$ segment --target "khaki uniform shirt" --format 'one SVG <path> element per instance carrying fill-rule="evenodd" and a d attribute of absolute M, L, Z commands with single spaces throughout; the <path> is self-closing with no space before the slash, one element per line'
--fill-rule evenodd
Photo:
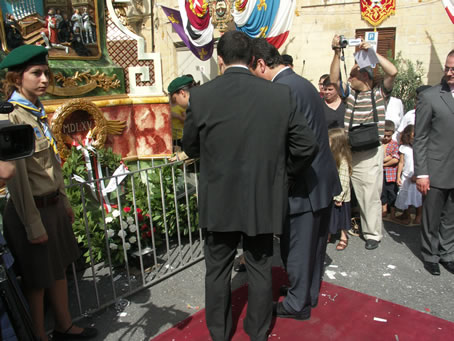
<path fill-rule="evenodd" d="M 40 213 L 36 205 L 33 197 L 47 195 L 59 191 L 64 203 L 65 207 L 69 208 L 70 204 L 66 195 L 62 173 L 60 164 L 56 158 L 49 141 L 44 134 L 42 127 L 37 118 L 24 108 L 15 104 L 15 109 L 9 116 L 11 122 L 15 124 L 28 124 L 32 126 L 35 134 L 35 151 L 33 155 L 27 158 L 16 161 L 16 175 L 6 183 L 17 213 L 26 230 L 29 241 L 45 234 L 46 230 L 42 223 Z"/>

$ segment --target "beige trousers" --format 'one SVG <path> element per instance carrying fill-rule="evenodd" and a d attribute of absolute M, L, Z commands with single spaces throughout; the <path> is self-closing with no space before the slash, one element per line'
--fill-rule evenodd
<path fill-rule="evenodd" d="M 382 145 L 380 147 L 365 151 L 357 152 L 352 152 L 352 173 L 351 180 L 360 209 L 361 225 L 363 236 L 366 240 L 369 239 L 380 241 L 383 233 L 382 207 L 380 198 L 383 184 L 383 159 L 384 155 Z"/>

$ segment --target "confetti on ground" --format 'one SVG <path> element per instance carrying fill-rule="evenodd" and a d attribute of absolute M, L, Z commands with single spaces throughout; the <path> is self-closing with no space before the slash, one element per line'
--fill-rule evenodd
<path fill-rule="evenodd" d="M 201 307 L 197 306 L 192 306 L 189 304 L 187 304 L 187 308 L 189 309 L 193 309 L 197 310 Z"/>
<path fill-rule="evenodd" d="M 430 312 L 431 311 L 430 308 L 425 308 L 425 309 L 426 312 Z"/>
<path fill-rule="evenodd" d="M 124 317 L 128 315 L 126 312 L 122 312 L 118 314 L 117 315 L 117 316 L 122 317 Z"/>
<path fill-rule="evenodd" d="M 374 317 L 374 321 L 381 322 L 387 322 L 387 320 L 382 318 Z"/>
<path fill-rule="evenodd" d="M 331 279 L 336 279 L 334 275 L 337 273 L 335 271 L 327 270 L 326 269 L 325 274 Z"/>
<path fill-rule="evenodd" d="M 389 231 L 388 233 L 396 236 L 400 236 L 401 235 L 393 231 Z"/>
<path fill-rule="evenodd" d="M 340 272 L 341 275 L 345 277 L 347 276 L 347 273 L 345 272 Z"/>
<path fill-rule="evenodd" d="M 386 277 L 391 276 L 391 274 L 389 273 L 384 273 L 383 276 Z"/>
<path fill-rule="evenodd" d="M 116 275 L 118 276 L 114 277 L 113 281 L 116 281 L 120 279 L 121 277 L 121 275 Z"/>
<path fill-rule="evenodd" d="M 329 265 L 329 267 L 336 268 L 338 268 L 338 265 Z"/>
<path fill-rule="evenodd" d="M 388 265 L 387 267 L 391 269 L 395 269 L 397 267 L 393 265 Z"/>

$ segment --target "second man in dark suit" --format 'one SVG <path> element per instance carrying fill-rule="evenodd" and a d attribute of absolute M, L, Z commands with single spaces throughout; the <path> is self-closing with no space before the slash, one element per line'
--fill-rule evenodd
<path fill-rule="evenodd" d="M 289 86 L 296 101 L 299 113 L 305 117 L 316 138 L 320 150 L 309 168 L 297 176 L 290 189 L 289 196 L 289 222 L 284 229 L 284 233 L 281 238 L 281 255 L 289 276 L 290 286 L 286 297 L 283 302 L 276 305 L 275 314 L 279 317 L 288 317 L 302 320 L 310 318 L 311 307 L 317 306 L 327 242 L 327 235 L 333 198 L 342 191 L 336 166 L 330 149 L 326 124 L 324 117 L 323 104 L 316 89 L 309 81 L 298 75 L 291 68 L 284 66 L 278 50 L 263 38 L 253 39 L 253 48 L 254 60 L 251 66 L 252 72 L 258 77 Z"/>

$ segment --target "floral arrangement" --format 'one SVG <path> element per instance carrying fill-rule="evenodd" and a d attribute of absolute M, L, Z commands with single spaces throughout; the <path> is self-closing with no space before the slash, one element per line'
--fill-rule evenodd
<path fill-rule="evenodd" d="M 156 168 L 140 173 L 131 174 L 120 184 L 118 190 L 110 193 L 108 198 L 110 202 L 118 202 L 121 206 L 112 205 L 112 209 L 106 213 L 105 205 L 101 204 L 98 192 L 93 196 L 93 188 L 84 184 L 78 183 L 67 188 L 67 195 L 72 205 L 75 216 L 73 227 L 74 233 L 83 253 L 86 263 L 106 261 L 108 249 L 114 266 L 125 263 L 125 250 L 129 260 L 139 249 L 139 239 L 142 250 L 148 247 L 159 247 L 166 232 L 170 238 L 176 235 L 177 230 L 177 216 L 181 235 L 185 235 L 198 230 L 197 199 L 195 193 L 189 196 L 189 208 L 184 196 L 175 198 L 173 186 L 171 167 L 165 167 L 160 170 Z M 66 185 L 75 182 L 70 179 L 77 175 L 85 179 L 87 172 L 85 162 L 81 152 L 73 148 L 70 155 L 62 166 Z M 96 150 L 98 159 L 103 169 L 103 174 L 112 174 L 120 163 L 122 157 L 108 150 Z M 182 170 L 175 166 L 174 171 L 176 179 L 182 179 Z M 131 171 L 137 170 L 135 162 L 128 165 Z M 189 209 L 191 228 L 188 228 L 188 218 L 186 214 Z M 140 169 L 146 169 L 148 165 L 144 162 Z M 146 193 L 149 186 L 150 196 Z M 161 180 L 163 191 L 161 194 Z"/>
<path fill-rule="evenodd" d="M 109 240 L 109 248 L 117 254 L 121 254 L 116 251 L 126 250 L 129 255 L 139 249 L 139 238 L 141 247 L 144 248 L 152 245 L 152 234 L 156 233 L 156 228 L 151 229 L 150 222 L 150 216 L 148 213 L 143 216 L 141 207 L 136 209 L 137 219 L 137 225 L 136 222 L 136 218 L 133 210 L 130 206 L 123 207 L 123 213 L 122 215 L 118 209 L 115 209 L 105 217 L 105 222 L 107 230 L 107 236 Z"/>

